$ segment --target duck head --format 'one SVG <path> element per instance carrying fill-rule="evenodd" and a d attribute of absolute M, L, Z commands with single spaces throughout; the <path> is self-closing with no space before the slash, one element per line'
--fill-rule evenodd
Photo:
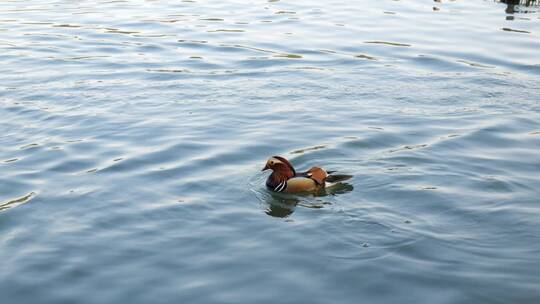
<path fill-rule="evenodd" d="M 269 158 L 265 166 L 262 170 L 263 171 L 267 170 L 269 169 L 273 171 L 273 173 L 285 176 L 288 178 L 290 178 L 296 175 L 294 168 L 290 162 L 284 158 L 280 156 L 274 156 L 270 158 Z"/>

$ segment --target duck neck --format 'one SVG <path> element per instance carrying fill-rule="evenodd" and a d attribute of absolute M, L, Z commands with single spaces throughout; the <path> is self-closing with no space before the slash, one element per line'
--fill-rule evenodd
<path fill-rule="evenodd" d="M 267 180 L 267 186 L 272 187 L 272 188 L 289 179 L 293 177 L 294 177 L 294 172 L 291 170 L 287 168 L 281 168 L 278 170 L 274 170 Z"/>

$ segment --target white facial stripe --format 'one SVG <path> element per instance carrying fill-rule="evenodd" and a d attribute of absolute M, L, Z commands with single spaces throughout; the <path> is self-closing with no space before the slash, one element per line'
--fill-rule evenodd
<path fill-rule="evenodd" d="M 277 163 L 281 163 L 283 162 L 278 159 L 272 157 L 272 158 L 269 159 L 269 162 L 273 162 L 274 164 Z"/>

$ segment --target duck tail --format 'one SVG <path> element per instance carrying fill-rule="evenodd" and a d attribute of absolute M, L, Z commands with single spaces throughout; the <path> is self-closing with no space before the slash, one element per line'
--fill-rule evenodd
<path fill-rule="evenodd" d="M 344 181 L 349 179 L 353 177 L 352 175 L 338 174 L 331 174 L 335 171 L 328 171 L 328 172 L 330 175 L 327 176 L 325 181 L 331 183 L 335 183 Z M 333 172 L 331 173 L 329 172 Z"/>

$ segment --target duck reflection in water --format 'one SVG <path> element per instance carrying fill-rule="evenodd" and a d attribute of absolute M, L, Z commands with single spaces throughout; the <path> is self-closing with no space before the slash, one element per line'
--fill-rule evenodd
<path fill-rule="evenodd" d="M 261 193 L 261 197 L 259 197 L 267 206 L 265 213 L 274 217 L 285 218 L 291 215 L 297 207 L 301 207 L 315 209 L 319 209 L 332 204 L 329 202 L 324 200 L 324 197 L 338 195 L 350 192 L 355 188 L 350 184 L 344 182 L 337 184 L 330 188 L 320 190 L 318 192 L 307 195 L 302 195 L 279 193 L 269 191 L 265 191 L 265 193 Z"/>

